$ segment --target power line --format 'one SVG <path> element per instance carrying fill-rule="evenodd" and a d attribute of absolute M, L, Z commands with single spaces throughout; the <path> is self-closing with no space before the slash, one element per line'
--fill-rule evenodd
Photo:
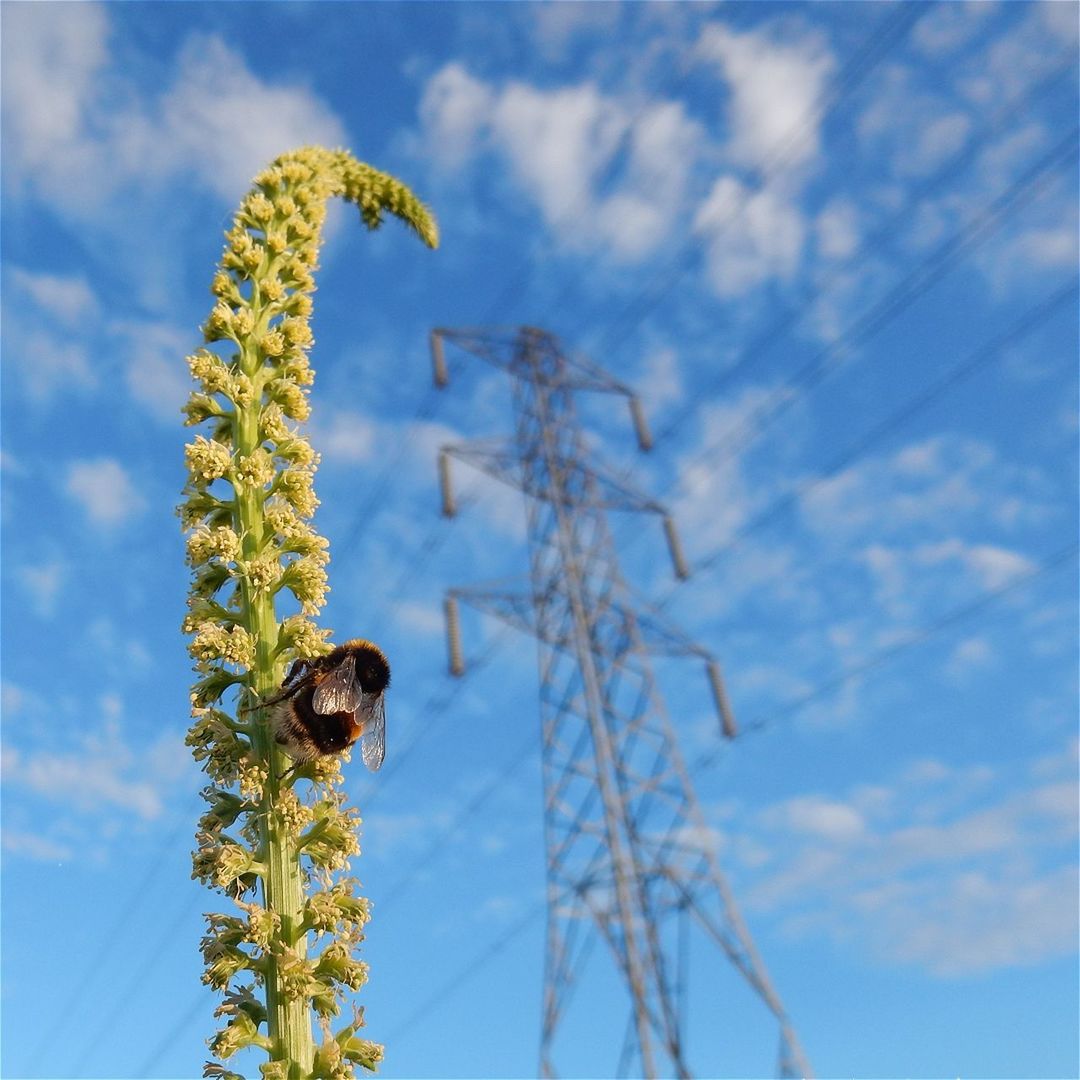
<path fill-rule="evenodd" d="M 844 469 L 862 457 L 871 449 L 957 385 L 1002 356 L 1006 349 L 1052 318 L 1065 303 L 1077 298 L 1079 280 L 1075 279 L 1040 302 L 1009 329 L 978 349 L 878 423 L 831 461 L 814 477 L 797 485 L 795 489 L 779 497 L 751 518 L 720 546 L 693 566 L 693 575 L 709 570 L 729 551 L 748 536 L 774 521 L 783 513 Z M 659 605 L 664 608 L 682 584 L 678 582 L 669 588 Z"/>
<path fill-rule="evenodd" d="M 200 1011 L 212 1003 L 206 1000 L 207 991 L 203 990 L 191 1002 L 188 1007 L 169 1031 L 161 1040 L 139 1068 L 135 1075 L 142 1077 L 149 1076 L 159 1061 L 175 1042 L 190 1026 Z"/>
<path fill-rule="evenodd" d="M 977 614 L 1001 599 L 1038 579 L 1077 555 L 1080 545 L 1073 543 L 1053 553 L 1032 569 L 1009 582 L 943 614 L 932 622 L 919 628 L 768 714 L 744 726 L 744 731 L 758 733 L 851 681 L 890 661 L 947 629 Z M 533 908 L 437 989 L 386 1038 L 391 1041 L 414 1025 L 422 1016 L 435 1007 L 454 989 L 464 983 L 509 946 L 544 910 L 546 901 Z M 205 1001 L 201 993 L 178 1023 L 162 1041 L 141 1069 L 139 1075 L 147 1075 L 159 1059 L 186 1028 Z M 701 754 L 690 767 L 695 773 L 709 766 L 725 750 L 722 745 Z M 495 783 L 474 799 L 473 804 L 482 803 L 499 785 Z M 400 895 L 409 879 L 407 875 L 392 887 Z"/>
<path fill-rule="evenodd" d="M 703 452 L 696 460 L 707 460 L 723 450 L 722 459 L 736 456 L 803 396 L 808 393 L 847 359 L 845 350 L 868 339 L 925 293 L 964 257 L 991 237 L 1006 221 L 1040 194 L 1054 174 L 1054 168 L 1072 160 L 1076 150 L 1078 129 L 1074 128 L 1070 133 L 954 235 L 854 323 L 839 341 L 831 343 L 800 368 L 735 430 L 745 434 L 742 440 L 731 438 Z"/>
<path fill-rule="evenodd" d="M 345 537 L 337 546 L 338 557 L 351 552 L 382 508 L 386 496 L 395 482 L 396 473 L 408 449 L 408 439 L 402 439 L 397 450 L 381 469 L 368 497 L 354 518 L 354 522 Z M 611 181 L 641 121 L 653 105 L 651 99 L 647 99 L 627 121 L 597 182 L 600 187 Z M 481 321 L 488 322 L 507 307 L 524 292 L 532 267 L 532 258 L 526 257 L 521 260 L 518 272 L 489 307 L 489 314 Z M 551 225 L 556 230 L 571 223 L 575 216 L 574 203 L 589 191 L 590 177 L 583 177 L 577 187 L 575 200 L 571 200 L 571 208 L 559 216 Z M 427 390 L 411 420 L 427 419 L 434 414 L 438 391 L 433 385 Z M 669 93 L 682 86 L 688 77 L 688 71 L 668 86 Z M 560 304 L 573 294 L 573 286 L 565 288 L 559 299 Z M 751 9 L 749 4 L 743 8 L 744 15 Z"/>
<path fill-rule="evenodd" d="M 472 663 L 466 676 L 454 680 L 449 689 L 440 690 L 432 694 L 421 708 L 412 734 L 401 749 L 394 751 L 387 764 L 380 772 L 377 781 L 373 781 L 357 803 L 367 810 L 384 790 L 388 782 L 416 750 L 423 740 L 431 736 L 432 723 L 448 711 L 464 688 L 467 677 L 488 665 L 510 633 L 509 628 L 503 626 L 481 655 Z"/>
<path fill-rule="evenodd" d="M 462 825 L 485 804 L 492 795 L 506 784 L 536 748 L 537 740 L 533 732 L 528 737 L 496 774 L 491 781 L 479 790 L 469 802 L 465 804 L 446 826 L 438 832 L 424 851 L 411 863 L 406 871 L 391 885 L 378 903 L 388 906 L 408 889 L 421 872 L 444 850 L 446 840 L 458 832 Z"/>
<path fill-rule="evenodd" d="M 545 900 L 530 909 L 487 947 L 442 984 L 431 994 L 402 1022 L 389 1033 L 386 1042 L 391 1042 L 407 1031 L 423 1016 L 445 1000 L 450 993 L 464 984 L 480 970 L 498 956 L 544 912 L 546 904 Z"/>
<path fill-rule="evenodd" d="M 108 929 L 101 937 L 97 949 L 86 966 L 82 977 L 71 992 L 59 1015 L 78 1015 L 80 1002 L 93 982 L 105 969 L 104 961 L 115 949 L 115 942 L 130 929 L 132 917 L 141 905 L 147 902 L 149 891 L 183 834 L 191 829 L 189 821 L 181 817 L 160 848 L 143 876 L 128 895 Z M 30 1061 L 38 1061 L 47 1049 L 55 1045 L 54 1030 L 50 1024 L 30 1055 Z"/>
<path fill-rule="evenodd" d="M 771 179 L 794 163 L 810 128 L 828 118 L 889 53 L 897 47 L 918 20 L 935 4 L 900 4 L 885 16 L 804 116 L 775 146 L 760 169 L 759 190 L 763 190 Z M 639 292 L 614 321 L 594 351 L 599 355 L 606 355 L 618 348 L 635 328 L 639 326 L 691 268 L 704 246 L 738 219 L 738 207 L 733 207 L 730 213 L 713 227 L 708 236 L 702 235 L 689 241 L 667 270 L 654 276 L 651 284 Z"/>
<path fill-rule="evenodd" d="M 795 306 L 773 321 L 747 346 L 739 350 L 741 355 L 736 361 L 718 373 L 699 390 L 696 396 L 715 395 L 752 364 L 760 361 L 812 308 L 815 302 L 826 296 L 832 285 L 870 262 L 883 247 L 897 237 L 917 207 L 974 162 L 992 134 L 998 133 L 1067 76 L 1071 78 L 1075 71 L 1075 59 L 1068 49 L 1062 59 L 1046 76 L 1004 104 L 992 118 L 981 127 L 981 137 L 969 139 L 961 153 L 935 174 L 907 190 L 903 206 L 873 231 L 859 247 L 859 258 L 845 260 L 832 267 Z M 672 435 L 697 408 L 697 400 L 690 400 L 653 433 L 658 443 Z"/>
<path fill-rule="evenodd" d="M 1028 572 L 1003 585 L 951 610 L 812 689 L 745 727 L 745 732 L 760 732 L 860 676 L 887 663 L 934 636 L 982 611 L 1004 597 L 1028 585 L 1076 556 L 1080 545 L 1073 543 L 1053 553 Z M 456 988 L 463 984 L 509 946 L 544 911 L 544 902 L 532 909 L 450 977 L 387 1036 L 389 1041 L 404 1033 L 425 1015 L 440 1004 Z M 718 746 L 700 755 L 691 766 L 693 773 L 707 768 L 726 748 Z"/>
<path fill-rule="evenodd" d="M 336 546 L 335 554 L 339 559 L 350 553 L 369 528 L 384 506 L 387 495 L 395 484 L 399 468 L 412 443 L 404 434 L 398 441 L 397 449 L 388 458 L 384 466 L 380 471 L 369 494 L 354 517 L 352 525 Z M 430 386 L 407 424 L 429 418 L 434 414 L 438 393 L 437 388 Z"/>
<path fill-rule="evenodd" d="M 853 322 L 841 335 L 818 352 L 777 388 L 722 440 L 706 448 L 690 460 L 690 466 L 736 457 L 799 400 L 850 358 L 849 348 L 866 341 L 924 294 L 961 260 L 990 238 L 1011 217 L 1041 193 L 1055 175 L 1055 168 L 1073 159 L 1076 149 L 1079 128 L 1075 128 L 998 196 L 985 206 L 883 297 Z M 682 488 L 685 481 L 678 477 L 664 492 L 669 494 Z"/>
<path fill-rule="evenodd" d="M 191 901 L 185 902 L 174 918 L 164 929 L 153 948 L 145 953 L 143 961 L 129 980 L 123 991 L 115 998 L 113 1007 L 98 1024 L 90 1040 L 93 1045 L 99 1044 L 104 1036 L 109 1033 L 116 1019 L 145 984 L 146 977 L 155 970 L 160 959 L 171 945 L 176 945 L 176 933 L 184 924 L 204 903 L 204 899 L 200 893 Z M 82 1073 L 72 1071 L 71 1076 L 78 1076 Z M 76 1067 L 81 1066 L 83 1062 L 77 1062 Z"/>
<path fill-rule="evenodd" d="M 978 614 L 1005 597 L 1021 589 L 1056 569 L 1077 555 L 1080 545 L 1074 542 L 1055 551 L 1029 570 L 1018 575 L 1010 581 L 944 613 L 933 621 L 914 630 L 855 664 L 784 704 L 777 709 L 745 725 L 743 729 L 746 733 L 762 731 L 772 726 L 779 720 L 797 712 L 842 686 L 907 652 L 940 633 Z M 702 754 L 691 767 L 693 772 L 710 764 L 724 751 L 722 745 Z"/>

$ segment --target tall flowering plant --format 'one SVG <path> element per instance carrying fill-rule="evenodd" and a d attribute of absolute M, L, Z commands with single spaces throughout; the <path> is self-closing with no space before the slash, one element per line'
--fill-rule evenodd
<path fill-rule="evenodd" d="M 354 956 L 370 911 L 349 874 L 349 859 L 358 853 L 358 812 L 343 801 L 339 758 L 319 758 L 296 769 L 276 743 L 260 704 L 279 687 L 288 664 L 328 653 L 328 632 L 312 622 L 327 593 L 328 543 L 309 524 L 318 503 L 312 485 L 318 457 L 293 425 L 309 417 L 311 297 L 327 200 L 338 195 L 358 205 L 364 223 L 374 230 L 388 212 L 406 222 L 430 248 L 437 245 L 437 228 L 429 212 L 402 183 L 340 151 L 311 146 L 283 155 L 255 179 L 234 220 L 212 288 L 216 302 L 202 330 L 206 345 L 187 358 L 196 387 L 185 406 L 186 422 L 204 429 L 186 448 L 187 482 L 180 510 L 193 577 L 184 628 L 198 676 L 192 692 L 193 722 L 186 741 L 209 777 L 193 860 L 193 876 L 232 899 L 232 911 L 206 915 L 204 983 L 225 994 L 215 1014 L 224 1021 L 209 1046 L 221 1061 L 245 1047 L 261 1047 L 269 1057 L 260 1067 L 267 1080 L 352 1077 L 355 1065 L 374 1070 L 384 1048 L 359 1036 L 362 1009 L 334 1031 L 345 993 L 365 984 L 368 968 Z M 207 1063 L 205 1076 L 234 1077 L 221 1064 Z M 223 699 L 235 687 L 238 708 L 230 712 Z M 320 1021 L 321 1041 L 313 1038 L 312 1011 Z M 303 795 L 296 788 L 300 780 L 311 781 Z"/>

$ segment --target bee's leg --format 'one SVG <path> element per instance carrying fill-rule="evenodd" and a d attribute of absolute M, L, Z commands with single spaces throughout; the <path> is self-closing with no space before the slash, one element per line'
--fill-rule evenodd
<path fill-rule="evenodd" d="M 259 701 L 257 705 L 245 706 L 240 711 L 245 712 L 260 707 L 266 707 L 280 702 L 294 695 L 314 677 L 315 673 L 314 669 L 308 669 L 297 680 L 296 676 L 301 669 L 308 667 L 307 662 L 303 660 L 297 660 L 292 664 L 284 681 L 283 688 L 280 692 L 268 698 Z"/>
<path fill-rule="evenodd" d="M 303 659 L 296 659 L 290 666 L 284 680 L 285 684 L 291 683 L 294 679 L 302 673 L 302 669 L 308 665 L 307 661 Z"/>

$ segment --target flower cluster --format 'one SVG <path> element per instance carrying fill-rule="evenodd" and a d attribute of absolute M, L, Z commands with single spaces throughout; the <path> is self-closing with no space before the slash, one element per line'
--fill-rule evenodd
<path fill-rule="evenodd" d="M 328 593 L 328 545 L 310 523 L 317 506 L 313 480 L 318 458 L 295 425 L 309 416 L 312 293 L 327 199 L 340 195 L 358 205 L 365 225 L 375 229 L 389 212 L 407 223 L 430 247 L 438 242 L 430 214 L 403 184 L 342 152 L 310 147 L 284 155 L 258 176 L 235 217 L 211 290 L 216 301 L 203 327 L 204 345 L 186 359 L 196 386 L 183 410 L 188 426 L 203 425 L 184 453 L 188 476 L 179 513 L 187 534 L 186 551 L 193 578 L 184 630 L 198 677 L 192 691 L 193 722 L 186 741 L 212 781 L 202 794 L 209 807 L 199 820 L 192 875 L 233 899 L 235 914 L 207 914 L 204 982 L 226 995 L 216 1014 L 226 1021 L 210 1042 L 211 1052 L 223 1061 L 247 1046 L 265 1049 L 264 1077 L 351 1077 L 355 1065 L 374 1070 L 382 1056 L 382 1047 L 357 1037 L 363 1013 L 334 1034 L 329 1026 L 346 996 L 366 982 L 367 967 L 354 956 L 370 911 L 343 873 L 358 848 L 359 816 L 334 789 L 341 779 L 338 758 L 320 759 L 290 773 L 260 705 L 280 684 L 287 664 L 328 652 L 328 633 L 313 622 Z M 239 692 L 236 718 L 227 713 L 222 696 L 235 687 Z M 323 1041 L 317 1048 L 311 1031 L 313 1011 L 323 1028 Z M 207 1063 L 206 1076 L 233 1077 L 222 1065 Z M 294 787 L 302 779 L 312 784 L 304 799 Z"/>

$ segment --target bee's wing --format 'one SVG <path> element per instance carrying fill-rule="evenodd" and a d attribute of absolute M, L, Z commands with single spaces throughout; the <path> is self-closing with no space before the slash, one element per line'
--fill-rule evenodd
<path fill-rule="evenodd" d="M 355 657 L 349 654 L 342 662 L 320 681 L 313 695 L 313 706 L 316 712 L 323 715 L 329 715 L 341 712 L 354 713 L 360 705 L 363 697 L 362 690 L 355 673 Z"/>
<path fill-rule="evenodd" d="M 380 693 L 376 695 L 365 695 L 364 710 L 367 714 L 361 742 L 361 755 L 364 763 L 370 771 L 378 771 L 382 764 L 385 756 L 385 701 L 384 694 Z"/>

